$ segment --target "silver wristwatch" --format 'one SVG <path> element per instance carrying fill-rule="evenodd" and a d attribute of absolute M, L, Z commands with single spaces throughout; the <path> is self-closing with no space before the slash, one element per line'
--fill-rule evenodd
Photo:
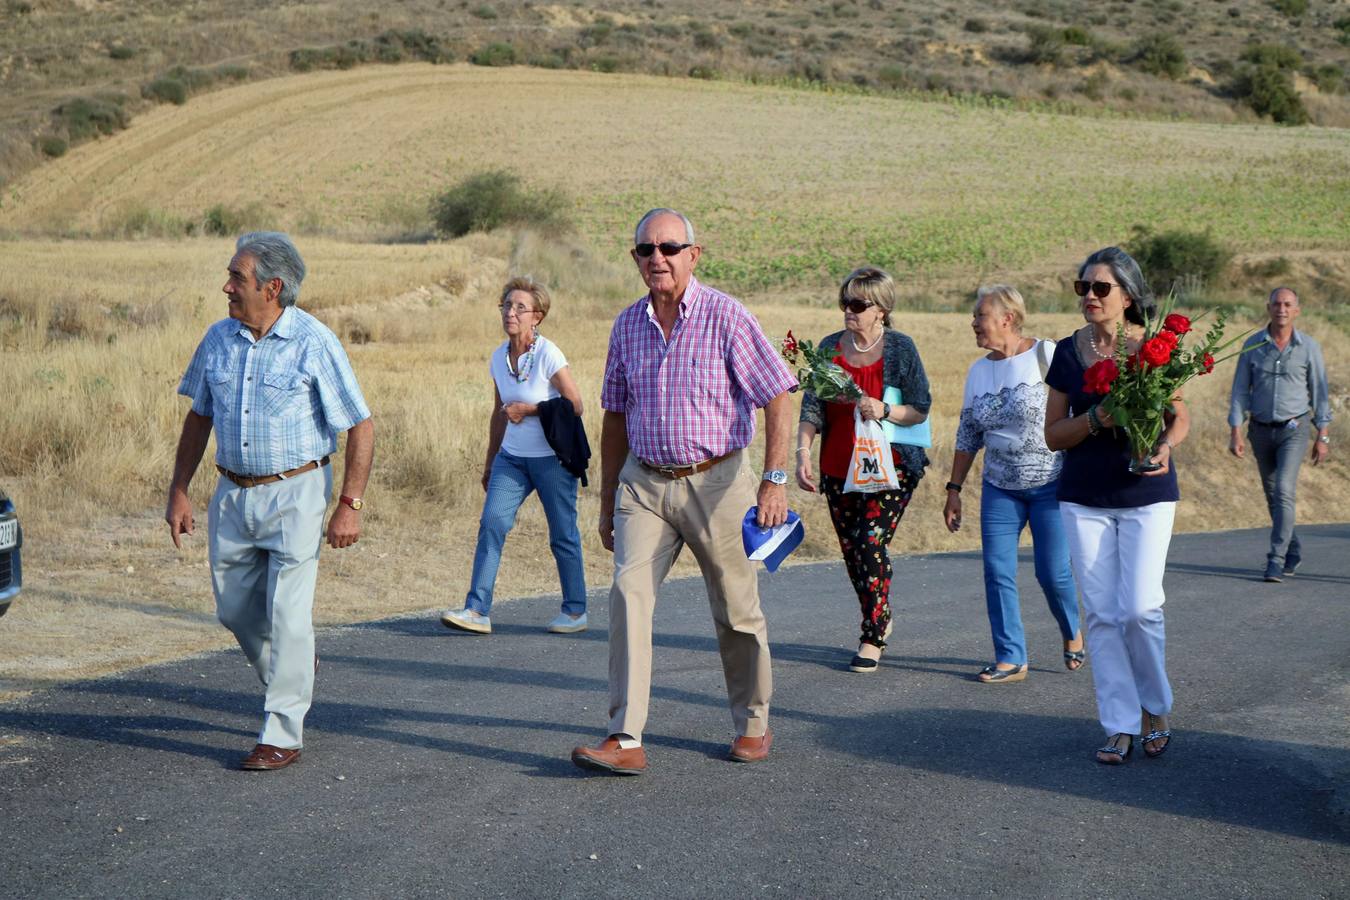
<path fill-rule="evenodd" d="M 765 470 L 762 475 L 762 480 L 770 482 L 776 485 L 786 485 L 788 480 L 788 476 L 786 472 L 782 470 Z"/>

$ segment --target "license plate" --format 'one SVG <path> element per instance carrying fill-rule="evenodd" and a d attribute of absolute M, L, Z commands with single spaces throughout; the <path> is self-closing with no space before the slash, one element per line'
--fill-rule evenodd
<path fill-rule="evenodd" d="M 11 519 L 6 521 L 0 521 L 0 550 L 5 550 L 14 546 L 18 540 L 19 522 L 15 519 Z"/>

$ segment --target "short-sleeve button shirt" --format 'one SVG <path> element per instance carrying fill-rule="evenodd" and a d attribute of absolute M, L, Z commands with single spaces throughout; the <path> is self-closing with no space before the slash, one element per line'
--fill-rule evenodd
<path fill-rule="evenodd" d="M 749 446 L 755 432 L 755 410 L 798 384 L 775 348 L 761 330 L 757 321 L 739 301 L 692 278 L 680 302 L 677 319 L 668 342 L 656 318 L 649 294 L 621 312 L 612 328 L 600 403 L 606 411 L 625 413 L 630 450 L 640 459 L 660 465 L 691 465 Z"/>
<path fill-rule="evenodd" d="M 246 326 L 230 318 L 209 327 L 179 384 L 177 392 L 192 399 L 192 411 L 212 419 L 217 444 L 216 463 L 237 474 L 260 476 L 287 471 L 337 451 L 337 435 L 371 416 L 347 356 L 334 332 L 307 313 L 293 306 L 286 308 L 268 333 L 257 340 Z"/>

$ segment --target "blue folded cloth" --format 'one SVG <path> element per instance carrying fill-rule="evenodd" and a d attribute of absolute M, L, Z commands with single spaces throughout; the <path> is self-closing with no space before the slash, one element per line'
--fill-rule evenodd
<path fill-rule="evenodd" d="M 804 539 L 804 526 L 798 514 L 789 510 L 785 524 L 772 528 L 760 527 L 756 522 L 758 507 L 752 507 L 743 519 L 742 530 L 743 543 L 747 557 L 753 561 L 762 561 L 769 572 L 774 572 L 782 562 Z"/>

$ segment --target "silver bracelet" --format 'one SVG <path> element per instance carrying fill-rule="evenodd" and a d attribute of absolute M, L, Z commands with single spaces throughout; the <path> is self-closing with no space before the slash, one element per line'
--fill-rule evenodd
<path fill-rule="evenodd" d="M 808 453 L 812 452 L 810 447 L 798 447 L 795 451 L 799 454 L 804 452 Z"/>

